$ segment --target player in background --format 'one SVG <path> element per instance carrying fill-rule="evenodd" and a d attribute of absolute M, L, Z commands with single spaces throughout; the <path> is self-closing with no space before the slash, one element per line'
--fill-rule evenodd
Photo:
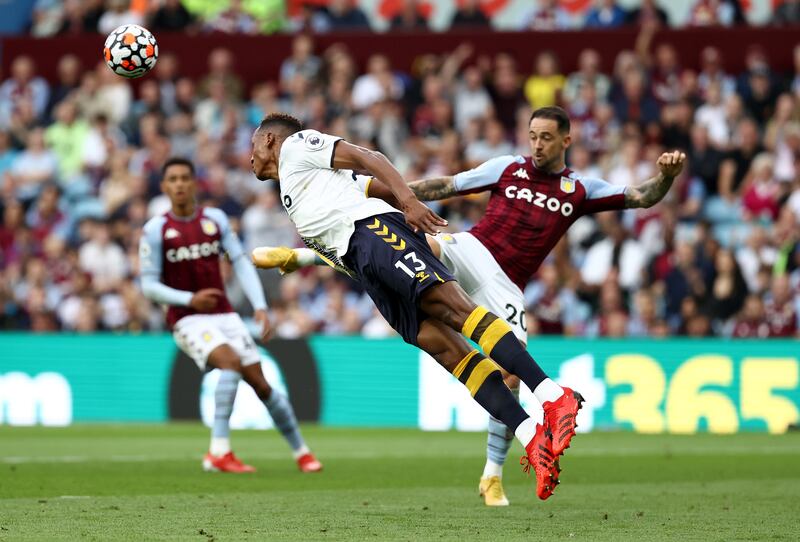
<path fill-rule="evenodd" d="M 195 201 L 196 183 L 194 165 L 184 158 L 171 158 L 163 165 L 161 188 L 171 201 L 171 209 L 167 214 L 150 219 L 145 225 L 139 248 L 142 290 L 147 298 L 169 306 L 166 318 L 178 346 L 203 370 L 208 366 L 220 369 L 220 375 L 215 393 L 215 413 L 210 448 L 203 460 L 203 468 L 208 471 L 237 472 L 255 472 L 254 468 L 241 462 L 230 449 L 229 422 L 239 381 L 244 378 L 264 404 L 277 427 L 291 447 L 298 466 L 302 472 L 318 472 L 322 467 L 307 447 L 300 433 L 292 406 L 286 397 L 267 383 L 260 366 L 260 356 L 253 340 L 239 315 L 234 312 L 226 296 L 220 270 L 220 258 L 225 252 L 232 263 L 234 271 L 254 309 L 254 318 L 261 326 L 262 340 L 267 340 L 270 330 L 266 301 L 255 269 L 245 254 L 240 241 L 231 228 L 226 215 L 218 209 L 198 206 Z"/>
<path fill-rule="evenodd" d="M 503 156 L 492 159 L 472 170 L 455 175 L 412 182 L 408 186 L 420 200 L 429 201 L 484 191 L 492 191 L 484 216 L 470 232 L 429 236 L 427 240 L 433 251 L 452 272 L 470 297 L 496 314 L 504 314 L 519 341 L 527 345 L 523 290 L 542 262 L 573 222 L 580 216 L 601 211 L 652 206 L 663 198 L 683 167 L 685 155 L 679 152 L 663 153 L 657 162 L 658 175 L 634 186 L 614 186 L 601 179 L 584 178 L 568 169 L 565 162 L 566 151 L 570 144 L 570 121 L 565 111 L 557 107 L 545 107 L 532 113 L 529 127 L 531 156 Z M 508 504 L 502 485 L 502 468 L 514 436 L 497 418 L 490 417 L 487 447 L 487 460 L 478 488 L 488 506 L 504 506 Z M 325 264 L 311 250 L 282 247 L 259 247 L 253 251 L 253 260 L 259 268 L 281 267 L 282 272 L 290 272 L 302 266 Z M 357 175 L 356 182 L 368 195 L 396 203 L 392 192 L 386 184 L 374 178 Z M 504 372 L 504 380 L 517 398 L 519 391 L 519 378 Z M 554 434 L 557 442 L 561 434 Z M 545 398 L 535 394 L 540 401 Z"/>
<path fill-rule="evenodd" d="M 407 342 L 423 349 L 464 384 L 479 404 L 508 427 L 524 446 L 529 468 L 533 468 L 537 479 L 537 495 L 542 499 L 549 498 L 558 482 L 558 457 L 569 444 L 582 398 L 567 387 L 563 389 L 550 380 L 523 347 L 506 321 L 473 302 L 453 278 L 445 266 L 432 253 L 424 234 L 435 234 L 447 223 L 416 198 L 395 168 L 383 155 L 313 130 L 303 130 L 301 123 L 289 115 L 271 114 L 264 119 L 253 135 L 253 171 L 259 180 L 279 180 L 282 202 L 304 241 L 329 262 L 359 280 L 385 318 Z M 503 381 L 498 364 L 510 373 L 519 376 L 545 404 L 544 424 L 537 424 L 521 407 Z M 382 179 L 390 188 L 400 207 L 393 207 L 381 199 L 369 198 L 353 183 L 354 171 L 366 171 Z M 471 347 L 461 334 L 475 341 L 486 355 Z M 553 435 L 558 435 L 558 445 L 554 444 Z"/>

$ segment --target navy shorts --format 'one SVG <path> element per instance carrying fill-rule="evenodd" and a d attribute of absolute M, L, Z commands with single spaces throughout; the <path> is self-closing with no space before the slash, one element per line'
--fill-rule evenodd
<path fill-rule="evenodd" d="M 415 233 L 405 221 L 402 213 L 386 213 L 357 221 L 348 249 L 342 261 L 353 271 L 388 323 L 409 343 L 418 346 L 417 339 L 421 323 L 429 316 L 419 309 L 420 296 L 430 287 L 455 279 L 444 265 L 433 255 L 423 232 Z"/>

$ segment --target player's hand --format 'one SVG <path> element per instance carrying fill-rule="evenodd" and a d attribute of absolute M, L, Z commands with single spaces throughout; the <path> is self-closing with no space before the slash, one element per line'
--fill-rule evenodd
<path fill-rule="evenodd" d="M 198 291 L 194 294 L 190 302 L 190 307 L 200 312 L 206 312 L 212 310 L 217 306 L 219 299 L 224 296 L 224 292 L 215 288 L 206 288 Z"/>
<path fill-rule="evenodd" d="M 266 310 L 262 309 L 259 309 L 254 311 L 253 319 L 261 326 L 261 333 L 260 337 L 263 343 L 264 342 L 268 341 L 271 336 L 272 332 L 271 324 Z"/>
<path fill-rule="evenodd" d="M 407 222 L 412 227 L 415 232 L 421 231 L 429 234 L 434 235 L 440 232 L 442 227 L 447 226 L 447 221 L 442 218 L 415 197 L 400 203 Z"/>
<path fill-rule="evenodd" d="M 686 155 L 679 151 L 663 153 L 657 160 L 657 165 L 661 174 L 669 178 L 675 178 L 682 170 L 686 159 Z"/>

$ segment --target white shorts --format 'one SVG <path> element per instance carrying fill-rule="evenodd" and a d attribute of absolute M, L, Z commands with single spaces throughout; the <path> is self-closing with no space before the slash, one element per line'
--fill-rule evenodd
<path fill-rule="evenodd" d="M 523 293 L 518 286 L 511 281 L 485 246 L 467 231 L 453 234 L 440 234 L 435 237 L 441 249 L 440 259 L 451 271 L 458 282 L 475 303 L 483 306 L 496 315 L 506 319 L 518 339 L 527 345 L 527 329 L 525 319 L 525 309 Z"/>
<path fill-rule="evenodd" d="M 227 344 L 239 355 L 242 366 L 260 362 L 260 355 L 253 339 L 241 318 L 237 313 L 223 313 L 221 314 L 196 314 L 183 317 L 174 325 L 173 336 L 180 349 L 195 361 L 200 369 L 204 370 L 210 353 L 218 347 Z"/>

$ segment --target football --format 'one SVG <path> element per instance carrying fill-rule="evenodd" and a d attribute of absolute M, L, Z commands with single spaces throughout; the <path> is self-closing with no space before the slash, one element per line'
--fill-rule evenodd
<path fill-rule="evenodd" d="M 105 60 L 110 69 L 118 75 L 128 78 L 136 78 L 140 77 L 149 71 L 155 66 L 158 56 L 158 46 L 152 33 L 144 27 L 133 24 L 126 24 L 118 27 L 109 34 L 104 43 L 103 54 Z"/>

